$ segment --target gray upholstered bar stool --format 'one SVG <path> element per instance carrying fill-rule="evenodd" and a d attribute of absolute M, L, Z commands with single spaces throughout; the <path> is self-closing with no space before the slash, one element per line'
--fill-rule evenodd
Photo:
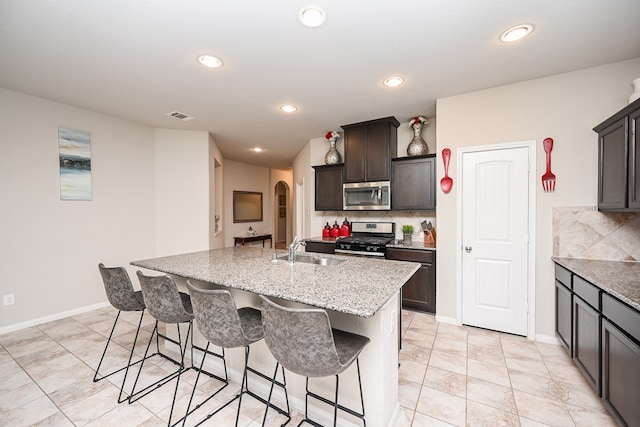
<path fill-rule="evenodd" d="M 243 395 L 247 394 L 268 406 L 265 410 L 265 418 L 269 406 L 288 418 L 283 426 L 289 422 L 290 416 L 288 397 L 285 384 L 284 369 L 282 369 L 283 383 L 276 381 L 277 365 L 273 377 L 269 377 L 262 373 L 248 366 L 250 350 L 250 345 L 264 338 L 261 311 L 251 307 L 245 307 L 238 309 L 232 296 L 228 290 L 220 289 L 212 290 L 195 287 L 188 280 L 187 285 L 191 298 L 197 327 L 201 333 L 207 340 L 207 350 L 210 343 L 223 348 L 233 348 L 244 347 L 245 356 L 242 383 L 238 394 L 201 420 L 197 425 L 202 424 L 237 399 L 238 403 L 235 425 L 237 426 L 241 409 Z M 284 390 L 287 409 L 286 411 L 270 403 L 271 393 L 268 401 L 249 390 L 248 381 L 248 371 L 270 382 L 273 390 L 273 383 L 279 386 Z M 191 396 L 192 399 L 196 389 L 199 377 L 198 373 Z M 196 409 L 190 411 L 191 399 L 187 409 L 187 416 Z M 204 357 L 201 362 L 200 369 L 204 365 Z"/>
<path fill-rule="evenodd" d="M 195 367 L 185 367 L 185 358 L 189 340 L 191 336 L 191 360 L 193 364 L 193 349 L 206 350 L 193 345 L 192 326 L 194 316 L 190 296 L 185 293 L 179 291 L 173 279 L 169 275 L 157 276 L 147 276 L 138 270 L 137 275 L 141 284 L 142 292 L 147 309 L 156 320 L 154 330 L 149 340 L 146 351 L 131 392 L 129 403 L 133 403 L 158 388 L 177 378 L 168 421 L 168 425 L 177 425 L 185 416 L 171 424 L 180 377 L 186 371 Z M 177 370 L 136 392 L 136 388 L 145 360 L 154 337 L 159 349 L 159 337 L 178 346 L 180 350 L 180 360 L 176 360 L 169 356 L 159 352 L 160 356 L 177 365 Z M 176 325 L 178 338 L 177 340 L 160 333 L 158 326 L 159 322 Z M 226 364 L 224 355 L 211 352 L 207 349 L 205 353 L 213 355 L 222 359 L 224 367 L 224 378 L 205 371 L 204 373 L 223 382 L 228 383 Z M 188 324 L 187 333 L 183 336 L 180 330 L 180 324 Z M 201 404 L 213 397 L 209 396 Z"/>
<path fill-rule="evenodd" d="M 309 397 L 334 407 L 334 427 L 337 422 L 337 411 L 341 410 L 358 418 L 366 425 L 362 387 L 358 357 L 361 352 L 370 341 L 367 337 L 331 328 L 329 317 L 325 310 L 316 308 L 298 309 L 281 306 L 260 295 L 262 305 L 263 325 L 267 346 L 277 361 L 287 370 L 306 377 L 305 418 L 297 425 L 299 426 L 306 422 L 318 427 L 322 427 L 318 422 L 308 419 L 308 401 Z M 339 374 L 351 366 L 356 361 L 362 413 L 338 404 Z M 309 377 L 335 376 L 336 380 L 335 399 L 332 401 L 309 390 Z"/>
<path fill-rule="evenodd" d="M 124 402 L 128 397 L 123 398 L 123 391 L 130 367 L 142 361 L 141 359 L 132 364 L 132 360 L 135 346 L 137 341 L 144 315 L 145 307 L 141 291 L 135 291 L 132 283 L 126 270 L 122 267 L 106 267 L 101 262 L 98 266 L 109 302 L 118 312 L 94 376 L 93 381 L 97 382 L 121 371 L 125 369 L 125 373 L 118 397 L 118 403 Z M 129 357 L 127 364 L 107 374 L 101 375 L 99 372 L 103 362 L 120 316 L 123 311 L 128 312 L 140 312 L 140 316 L 134 340 L 131 346 Z"/>

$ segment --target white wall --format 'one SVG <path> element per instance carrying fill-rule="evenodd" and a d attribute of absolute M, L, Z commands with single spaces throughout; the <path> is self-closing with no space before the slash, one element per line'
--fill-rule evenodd
<path fill-rule="evenodd" d="M 448 146 L 452 151 L 452 160 L 449 172 L 454 178 L 458 176 L 457 149 L 461 147 L 477 146 L 527 140 L 537 140 L 537 183 L 545 170 L 545 156 L 541 141 L 546 137 L 553 137 L 552 168 L 557 178 L 556 191 L 545 194 L 537 184 L 536 241 L 536 334 L 550 337 L 554 336 L 554 270 L 552 260 L 552 206 L 595 206 L 597 199 L 597 137 L 592 128 L 627 104 L 627 97 L 631 93 L 630 82 L 640 75 L 640 58 L 632 60 L 441 99 L 437 103 L 437 152 Z M 456 278 L 459 273 L 456 264 L 456 234 L 458 225 L 456 219 L 459 207 L 456 199 L 459 185 L 455 185 L 448 196 L 437 190 L 438 251 L 437 264 L 437 315 L 452 318 L 456 318 Z M 438 159 L 438 180 L 444 173 L 440 155 Z"/>
<path fill-rule="evenodd" d="M 127 265 L 129 261 L 153 255 L 155 249 L 154 131 L 150 128 L 104 115 L 0 88 L 0 204 L 0 295 L 15 293 L 15 305 L 0 307 L 0 330 L 4 327 L 107 301 L 97 267 L 99 261 L 109 265 Z M 61 201 L 59 197 L 58 126 L 87 131 L 91 134 L 92 180 L 93 201 Z"/>
<path fill-rule="evenodd" d="M 272 230 L 274 234 L 274 243 L 284 234 L 285 241 L 288 243 L 293 239 L 293 213 L 294 211 L 292 202 L 293 200 L 293 170 L 287 170 L 270 169 L 270 177 L 272 200 L 271 205 L 266 209 L 271 209 L 273 221 Z M 286 200 L 286 218 L 280 218 L 278 210 L 278 201 L 276 197 L 276 186 L 278 182 L 282 182 L 286 184 L 287 189 L 285 194 Z M 276 228 L 275 222 L 278 222 L 278 230 L 279 236 L 275 236 Z"/>

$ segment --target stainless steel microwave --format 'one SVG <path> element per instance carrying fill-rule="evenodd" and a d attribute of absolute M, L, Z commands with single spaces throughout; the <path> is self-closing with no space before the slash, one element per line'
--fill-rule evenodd
<path fill-rule="evenodd" d="M 347 183 L 343 184 L 343 210 L 391 210 L 391 200 L 390 191 L 391 193 L 390 181 L 379 181 L 375 182 Z"/>

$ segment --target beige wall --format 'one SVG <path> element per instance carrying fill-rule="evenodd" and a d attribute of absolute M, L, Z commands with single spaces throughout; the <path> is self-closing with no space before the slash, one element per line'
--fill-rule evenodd
<path fill-rule="evenodd" d="M 127 265 L 129 261 L 153 256 L 155 249 L 154 131 L 150 128 L 104 115 L 0 88 L 0 204 L 0 273 L 0 295 L 15 293 L 15 305 L 0 307 L 0 331 L 6 327 L 107 301 L 97 267 L 99 261 L 109 265 Z M 91 134 L 92 180 L 92 201 L 61 201 L 59 195 L 58 126 L 87 131 Z"/>
<path fill-rule="evenodd" d="M 272 225 L 273 217 L 272 206 L 273 192 L 270 179 L 269 169 L 264 167 L 250 165 L 226 159 L 223 172 L 225 201 L 224 212 L 224 239 L 226 247 L 233 246 L 234 242 L 234 236 L 246 236 L 248 228 L 251 227 L 259 234 L 266 233 L 272 233 L 273 229 Z M 263 221 L 259 222 L 233 223 L 233 191 L 250 191 L 263 193 Z"/>
<path fill-rule="evenodd" d="M 537 140 L 536 201 L 536 263 L 535 267 L 536 287 L 536 335 L 542 339 L 551 339 L 554 335 L 554 274 L 552 260 L 552 208 L 556 206 L 595 206 L 597 195 L 597 137 L 592 128 L 627 104 L 627 98 L 631 91 L 630 82 L 640 75 L 640 58 L 627 61 L 441 99 L 437 103 L 437 152 L 448 146 L 453 152 L 450 173 L 458 184 L 457 152 L 460 147 L 478 146 L 528 140 Z M 456 265 L 458 226 L 456 218 L 460 208 L 457 203 L 459 185 L 455 185 L 448 196 L 437 190 L 438 251 L 437 264 L 437 312 L 441 318 L 455 319 L 457 315 L 457 300 L 456 285 L 460 267 Z M 545 137 L 553 138 L 552 166 L 557 178 L 556 190 L 552 193 L 543 192 L 538 180 L 545 170 L 545 155 L 541 144 Z M 439 155 L 437 178 L 443 177 L 443 166 Z"/>
<path fill-rule="evenodd" d="M 155 187 L 156 249 L 155 256 L 163 256 L 209 249 L 209 234 L 211 181 L 209 173 L 210 155 L 209 133 L 200 131 L 188 131 L 165 129 L 155 129 L 155 136 Z"/>

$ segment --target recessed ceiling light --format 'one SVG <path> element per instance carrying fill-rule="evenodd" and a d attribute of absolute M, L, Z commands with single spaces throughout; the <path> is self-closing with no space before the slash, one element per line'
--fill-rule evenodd
<path fill-rule="evenodd" d="M 383 81 L 383 84 L 388 87 L 395 87 L 401 85 L 404 81 L 403 77 L 398 76 L 394 76 L 388 78 Z"/>
<path fill-rule="evenodd" d="M 500 35 L 500 40 L 504 42 L 513 42 L 521 39 L 530 34 L 533 30 L 533 26 L 529 24 L 522 24 L 513 27 L 507 30 Z"/>
<path fill-rule="evenodd" d="M 285 112 L 290 113 L 297 111 L 297 107 L 295 105 L 291 105 L 287 104 L 288 105 L 282 105 L 280 108 L 281 110 Z"/>
<path fill-rule="evenodd" d="M 256 147 L 252 149 L 255 152 L 262 152 L 263 150 L 263 149 L 259 147 Z"/>
<path fill-rule="evenodd" d="M 323 9 L 317 6 L 304 6 L 300 11 L 298 17 L 300 21 L 304 26 L 312 28 L 319 27 L 325 22 L 326 18 L 325 11 L 324 13 Z"/>
<path fill-rule="evenodd" d="M 204 54 L 206 55 L 200 55 L 198 58 L 198 62 L 202 65 L 207 68 L 216 69 L 214 68 L 219 68 L 223 65 L 222 61 L 218 58 L 212 55 Z"/>

